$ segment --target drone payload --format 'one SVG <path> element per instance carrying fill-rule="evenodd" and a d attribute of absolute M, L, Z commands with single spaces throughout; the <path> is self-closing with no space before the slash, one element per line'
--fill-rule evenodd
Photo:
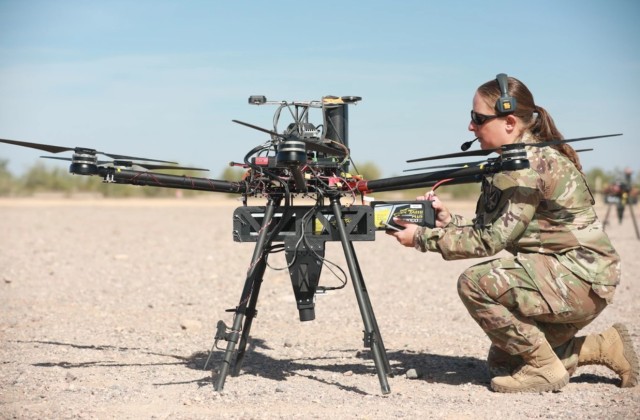
<path fill-rule="evenodd" d="M 262 146 L 252 150 L 241 164 L 231 163 L 249 169 L 249 184 L 260 184 L 270 179 L 279 181 L 279 186 L 273 186 L 275 192 L 279 189 L 286 194 L 297 193 L 318 193 L 327 188 L 336 188 L 340 183 L 340 175 L 348 172 L 350 156 L 348 137 L 348 105 L 357 103 L 362 98 L 355 96 L 325 96 L 319 101 L 269 101 L 263 96 L 255 96 L 249 97 L 249 103 L 255 105 L 278 105 L 273 118 L 273 130 L 265 129 L 242 121 L 232 120 L 235 122 L 271 135 L 271 141 Z M 309 118 L 313 109 L 322 110 L 322 124 L 314 125 Z M 292 120 L 281 132 L 278 126 L 285 110 Z"/>

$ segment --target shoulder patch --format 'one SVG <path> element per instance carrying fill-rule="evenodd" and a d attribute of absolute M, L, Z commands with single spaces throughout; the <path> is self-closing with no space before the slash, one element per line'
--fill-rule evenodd
<path fill-rule="evenodd" d="M 499 188 L 486 178 L 483 181 L 482 190 L 483 206 L 485 211 L 489 213 L 493 212 L 496 208 L 500 202 L 502 195 L 502 190 Z"/>

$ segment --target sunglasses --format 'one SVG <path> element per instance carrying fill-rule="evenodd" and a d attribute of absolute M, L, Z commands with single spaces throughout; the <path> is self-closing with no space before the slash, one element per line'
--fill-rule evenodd
<path fill-rule="evenodd" d="M 492 119 L 497 118 L 500 116 L 498 115 L 487 115 L 478 113 L 472 110 L 471 111 L 471 120 L 475 125 L 480 126 L 484 124 L 486 122 Z"/>

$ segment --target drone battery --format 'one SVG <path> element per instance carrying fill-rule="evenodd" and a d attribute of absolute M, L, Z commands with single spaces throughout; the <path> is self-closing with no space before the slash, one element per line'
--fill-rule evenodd
<path fill-rule="evenodd" d="M 374 210 L 374 222 L 376 230 L 387 230 L 395 227 L 399 227 L 392 219 L 399 218 L 405 221 L 422 226 L 431 227 L 435 227 L 435 213 L 432 206 L 431 201 L 425 200 L 423 201 L 373 201 L 371 204 Z"/>

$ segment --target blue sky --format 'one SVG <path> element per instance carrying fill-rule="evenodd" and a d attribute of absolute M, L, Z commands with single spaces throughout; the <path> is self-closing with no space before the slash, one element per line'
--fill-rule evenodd
<path fill-rule="evenodd" d="M 275 107 L 247 105 L 249 95 L 264 95 L 271 100 L 317 100 L 326 95 L 357 95 L 364 99 L 350 110 L 349 143 L 355 163 L 375 162 L 387 177 L 416 166 L 404 162 L 408 159 L 458 151 L 461 143 L 474 137 L 467 130 L 474 89 L 503 72 L 521 79 L 531 89 L 538 104 L 548 109 L 566 138 L 623 132 L 623 137 L 578 143 L 576 147 L 595 147 L 595 151 L 581 154 L 585 170 L 597 167 L 610 171 L 627 167 L 640 172 L 640 146 L 636 124 L 640 119 L 640 3 L 634 0 L 496 1 L 297 1 L 184 1 L 0 0 L 0 137 L 63 146 L 89 146 L 105 152 L 169 160 L 210 169 L 215 179 L 231 160 L 241 161 L 247 151 L 267 140 L 267 135 L 233 123 L 232 118 L 270 128 Z M 10 159 L 9 169 L 17 175 L 36 162 L 42 152 L 1 144 L 0 159 Z"/>

